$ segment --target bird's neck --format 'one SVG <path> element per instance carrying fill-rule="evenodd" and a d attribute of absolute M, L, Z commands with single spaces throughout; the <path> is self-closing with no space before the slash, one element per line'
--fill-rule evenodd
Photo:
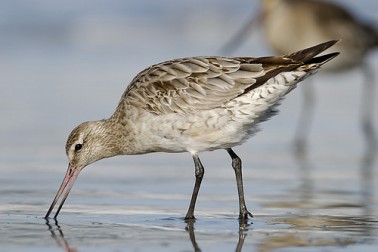
<path fill-rule="evenodd" d="M 102 126 L 104 130 L 104 142 L 105 148 L 109 150 L 112 156 L 121 155 L 133 155 L 147 153 L 144 149 L 139 148 L 138 146 L 142 147 L 144 145 L 140 145 L 137 136 L 136 138 L 137 130 L 135 124 L 130 118 L 124 117 L 116 117 L 112 116 L 112 117 L 104 121 Z"/>

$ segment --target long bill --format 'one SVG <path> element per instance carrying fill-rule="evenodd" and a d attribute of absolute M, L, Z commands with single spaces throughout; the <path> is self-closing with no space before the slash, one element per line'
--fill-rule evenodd
<path fill-rule="evenodd" d="M 81 169 L 69 165 L 66 173 L 62 183 L 45 217 L 46 218 L 48 218 L 55 206 L 60 197 L 63 193 L 65 191 L 63 198 L 56 213 L 54 217 L 54 219 L 56 219 L 65 201 L 68 196 L 71 189 L 75 181 L 81 170 Z"/>

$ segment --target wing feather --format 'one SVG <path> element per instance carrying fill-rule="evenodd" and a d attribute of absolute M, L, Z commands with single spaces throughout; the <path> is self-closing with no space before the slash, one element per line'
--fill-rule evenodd
<path fill-rule="evenodd" d="M 333 40 L 288 55 L 277 57 L 262 57 L 258 58 L 244 57 L 200 57 L 184 58 L 168 61 L 151 66 L 138 74 L 131 82 L 124 93 L 113 117 L 118 118 L 123 117 L 127 106 L 133 106 L 138 109 L 157 114 L 174 113 L 190 113 L 202 110 L 209 110 L 223 106 L 228 102 L 265 84 L 268 80 L 281 73 L 295 70 L 309 72 L 314 70 L 338 55 L 338 52 L 316 57 L 315 56 L 338 42 Z"/>
<path fill-rule="evenodd" d="M 185 113 L 218 107 L 241 94 L 248 88 L 256 83 L 256 78 L 263 76 L 265 72 L 261 64 L 253 62 L 248 62 L 241 58 L 211 57 L 196 57 L 194 58 L 185 58 L 161 63 L 153 66 L 143 71 L 135 77 L 125 92 L 122 98 L 127 104 L 139 107 L 156 114 L 167 113 Z"/>

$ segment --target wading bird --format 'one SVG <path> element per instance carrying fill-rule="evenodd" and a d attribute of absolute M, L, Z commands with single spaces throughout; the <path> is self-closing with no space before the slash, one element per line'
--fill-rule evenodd
<path fill-rule="evenodd" d="M 194 209 L 204 172 L 205 171 L 197 153 L 225 148 L 232 160 L 232 166 L 235 172 L 239 199 L 239 219 L 244 220 L 253 215 L 247 210 L 244 198 L 241 161 L 232 148 L 243 143 L 257 131 L 257 124 L 268 119 L 275 114 L 275 109 L 282 97 L 295 88 L 297 83 L 314 73 L 322 65 L 338 55 L 337 52 L 320 56 L 316 56 L 333 45 L 338 41 L 330 41 L 284 56 L 254 58 L 248 57 L 200 57 L 184 58 L 168 61 L 151 66 L 138 74 L 131 82 L 124 93 L 113 115 L 108 119 L 85 122 L 76 127 L 69 136 L 66 145 L 66 152 L 69 162 L 68 169 L 61 185 L 45 217 L 48 218 L 59 198 L 64 195 L 54 218 L 58 215 L 80 171 L 88 165 L 101 159 L 119 155 L 132 155 L 156 152 L 189 152 L 193 157 L 195 168 L 195 183 L 190 204 L 185 219 L 194 219 Z"/>

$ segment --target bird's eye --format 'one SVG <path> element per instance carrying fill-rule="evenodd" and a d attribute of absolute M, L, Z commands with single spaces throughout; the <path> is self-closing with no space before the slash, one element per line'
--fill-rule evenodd
<path fill-rule="evenodd" d="M 75 151 L 77 151 L 81 149 L 82 148 L 82 144 L 76 144 L 75 147 Z"/>

